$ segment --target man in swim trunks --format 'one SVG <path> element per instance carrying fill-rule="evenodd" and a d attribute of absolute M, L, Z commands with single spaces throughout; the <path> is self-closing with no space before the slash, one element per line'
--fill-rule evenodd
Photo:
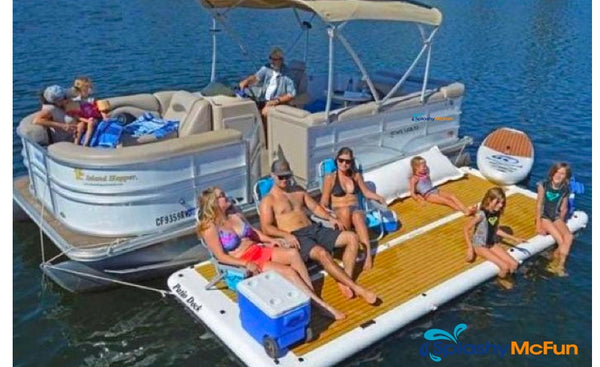
<path fill-rule="evenodd" d="M 341 222 L 332 216 L 307 193 L 302 187 L 290 184 L 293 174 L 287 161 L 279 159 L 272 163 L 271 172 L 274 182 L 273 189 L 261 200 L 260 209 L 260 220 L 262 229 L 266 234 L 284 238 L 289 245 L 298 248 L 304 261 L 311 259 L 322 265 L 326 272 L 336 280 L 341 291 L 346 298 L 351 298 L 356 294 L 372 305 L 377 301 L 377 295 L 373 292 L 356 284 L 352 279 L 359 242 L 355 233 L 326 228 L 321 225 L 311 222 L 304 209 L 308 209 L 320 217 L 327 219 L 330 223 L 339 228 L 343 228 Z M 333 259 L 332 252 L 337 247 L 345 247 L 343 258 L 344 270 Z"/>

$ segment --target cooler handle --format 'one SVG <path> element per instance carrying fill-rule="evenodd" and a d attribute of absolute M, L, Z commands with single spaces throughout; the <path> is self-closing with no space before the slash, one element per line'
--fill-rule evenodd
<path fill-rule="evenodd" d="M 296 312 L 289 315 L 284 316 L 283 321 L 284 326 L 289 327 L 293 327 L 301 323 L 302 322 L 306 319 L 305 314 L 305 310 L 299 310 L 299 312 Z"/>

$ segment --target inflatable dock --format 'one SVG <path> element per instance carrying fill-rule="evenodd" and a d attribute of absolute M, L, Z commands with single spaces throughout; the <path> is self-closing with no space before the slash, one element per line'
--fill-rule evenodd
<path fill-rule="evenodd" d="M 391 203 L 390 208 L 397 212 L 402 225 L 400 230 L 381 239 L 374 258 L 374 269 L 358 274 L 357 281 L 375 291 L 381 299 L 376 305 L 370 305 L 357 298 L 347 300 L 340 293 L 334 281 L 322 273 L 313 274 L 313 283 L 318 294 L 348 316 L 345 320 L 334 321 L 315 311 L 311 312 L 310 326 L 312 334 L 310 341 L 302 340 L 290 347 L 285 354 L 276 358 L 269 357 L 264 346 L 245 330 L 240 319 L 239 296 L 220 283 L 206 291 L 205 287 L 216 272 L 211 263 L 207 262 L 175 272 L 168 280 L 168 285 L 181 303 L 196 317 L 209 327 L 223 343 L 245 363 L 250 366 L 330 366 L 340 362 L 422 316 L 434 311 L 445 303 L 494 277 L 499 270 L 496 266 L 479 258 L 473 263 L 465 263 L 465 245 L 463 235 L 463 226 L 467 218 L 449 208 L 428 204 L 424 207 L 410 198 Z M 555 243 L 551 237 L 536 234 L 534 219 L 536 194 L 516 186 L 504 186 L 508 201 L 501 222 L 502 228 L 529 240 L 516 246 L 505 245 L 514 258 L 523 261 L 551 247 Z M 454 193 L 464 204 L 471 205 L 479 202 L 487 190 L 496 185 L 485 179 L 476 169 L 461 168 L 464 177 L 444 184 L 439 188 Z M 569 230 L 576 232 L 586 226 L 589 217 L 583 212 L 577 210 L 568 221 Z"/>

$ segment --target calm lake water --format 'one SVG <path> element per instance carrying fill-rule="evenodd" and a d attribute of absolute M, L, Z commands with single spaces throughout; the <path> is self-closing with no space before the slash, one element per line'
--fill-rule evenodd
<path fill-rule="evenodd" d="M 481 1 L 429 2 L 442 10 L 445 19 L 435 41 L 432 58 L 432 77 L 463 81 L 467 91 L 463 106 L 461 134 L 474 137 L 476 144 L 469 150 L 474 159 L 477 144 L 494 128 L 507 125 L 526 131 L 535 143 L 536 157 L 530 185 L 543 178 L 552 162 L 560 159 L 570 162 L 577 179 L 586 185 L 586 193 L 578 198 L 578 207 L 591 215 L 591 1 L 541 0 Z M 209 18 L 194 0 L 65 1 L 22 0 L 13 2 L 14 30 L 13 125 L 38 107 L 37 93 L 46 85 L 57 83 L 68 86 L 75 75 L 89 75 L 94 79 L 98 97 L 173 89 L 199 90 L 207 83 L 210 73 Z M 14 366 L 229 366 L 242 364 L 202 325 L 193 321 L 174 300 L 139 290 L 123 288 L 96 294 L 72 295 L 44 278 L 38 266 L 41 261 L 38 227 L 31 223 L 15 223 L 13 229 L 13 318 Z M 591 225 L 576 238 L 568 266 L 569 278 L 550 278 L 543 270 L 543 262 L 534 259 L 521 268 L 514 291 L 500 291 L 494 282 L 487 283 L 345 361 L 343 366 L 430 366 L 435 363 L 419 354 L 424 331 L 432 327 L 451 331 L 458 322 L 469 326 L 460 339 L 467 343 L 508 343 L 513 340 L 578 344 L 580 355 L 567 357 L 533 356 L 448 356 L 442 361 L 454 366 L 481 364 L 492 366 L 591 366 Z M 267 15 L 244 11 L 229 21 L 258 61 L 250 63 L 234 43 L 220 39 L 219 76 L 232 80 L 254 70 L 274 41 L 287 47 L 298 35 L 291 13 Z M 347 26 L 345 33 L 370 68 L 383 67 L 399 71 L 407 68 L 418 49 L 419 34 L 415 26 L 386 24 L 382 27 L 361 22 Z M 322 25 L 315 21 L 311 36 L 310 70 L 325 70 L 326 44 Z M 16 138 L 13 147 L 13 176 L 25 172 L 20 159 L 20 143 Z M 340 51 L 337 59 L 343 69 L 352 70 L 350 58 Z M 146 283 L 159 288 L 166 288 L 165 278 Z M 296 56 L 302 56 L 302 43 L 296 49 Z"/>

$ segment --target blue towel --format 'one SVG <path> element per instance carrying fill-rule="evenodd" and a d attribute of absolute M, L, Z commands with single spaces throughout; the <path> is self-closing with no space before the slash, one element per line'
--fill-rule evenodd
<path fill-rule="evenodd" d="M 147 112 L 131 123 L 125 126 L 124 132 L 136 138 L 145 135 L 152 134 L 159 139 L 167 135 L 172 132 L 177 131 L 179 122 L 175 121 L 165 120 L 156 117 L 151 113 Z"/>
<path fill-rule="evenodd" d="M 90 147 L 94 147 L 115 148 L 119 144 L 121 135 L 123 131 L 123 128 L 119 121 L 114 119 L 109 119 L 100 121 L 96 127 L 91 139 L 90 140 Z"/>

